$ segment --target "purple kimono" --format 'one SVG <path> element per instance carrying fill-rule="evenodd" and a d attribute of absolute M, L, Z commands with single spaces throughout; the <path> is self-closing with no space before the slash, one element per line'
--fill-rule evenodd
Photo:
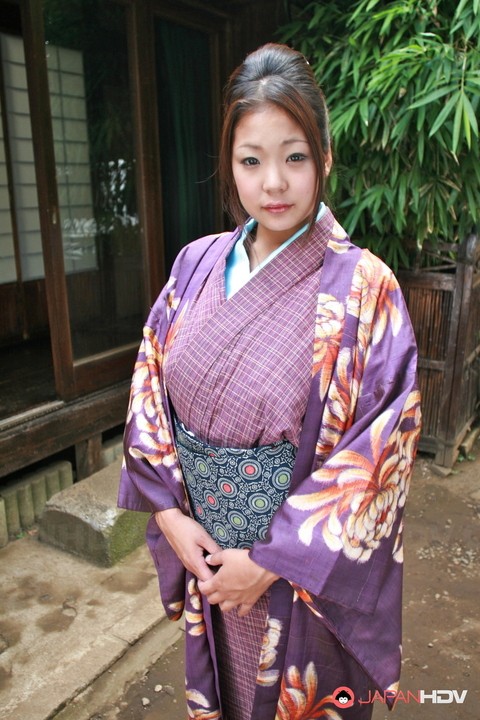
<path fill-rule="evenodd" d="M 332 720 L 369 717 L 366 706 L 372 687 L 393 698 L 399 680 L 401 652 L 402 515 L 420 428 L 419 395 L 416 384 L 416 345 L 401 292 L 391 271 L 369 252 L 353 246 L 329 210 L 318 221 L 309 243 L 323 244 L 322 265 L 318 273 L 311 348 L 311 371 L 289 496 L 274 515 L 265 540 L 255 542 L 249 553 L 254 561 L 283 578 L 271 586 L 268 598 L 268 614 L 257 671 L 252 720 L 299 720 L 326 716 Z M 129 509 L 153 512 L 173 507 L 191 512 L 174 444 L 171 411 L 165 383 L 165 361 L 186 316 L 211 273 L 225 259 L 238 236 L 238 232 L 202 238 L 183 249 L 175 262 L 169 282 L 150 312 L 134 373 L 125 437 L 125 457 L 118 504 Z M 187 700 L 190 717 L 214 720 L 222 719 L 210 607 L 199 592 L 195 576 L 187 573 L 151 517 L 146 536 L 158 572 L 162 600 L 168 616 L 175 620 L 186 614 Z M 238 306 L 238 324 L 248 324 L 250 309 Z M 351 700 L 338 701 L 338 689 L 345 687 Z M 271 305 L 266 295 L 265 310 Z"/>

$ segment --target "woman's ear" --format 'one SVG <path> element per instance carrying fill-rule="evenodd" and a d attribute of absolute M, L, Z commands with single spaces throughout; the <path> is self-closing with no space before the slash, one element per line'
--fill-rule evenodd
<path fill-rule="evenodd" d="M 332 168 L 333 160 L 331 149 L 330 147 L 325 157 L 325 177 L 328 177 Z"/>

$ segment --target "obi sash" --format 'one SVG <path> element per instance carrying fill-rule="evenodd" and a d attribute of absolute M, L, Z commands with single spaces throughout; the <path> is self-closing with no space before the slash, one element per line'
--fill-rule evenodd
<path fill-rule="evenodd" d="M 286 440 L 267 445 L 244 449 L 211 446 L 198 439 L 176 420 L 175 424 L 177 451 L 185 482 L 193 516 L 202 525 L 221 548 L 250 548 L 255 540 L 264 539 L 274 513 L 287 497 L 297 450 L 293 444 Z"/>

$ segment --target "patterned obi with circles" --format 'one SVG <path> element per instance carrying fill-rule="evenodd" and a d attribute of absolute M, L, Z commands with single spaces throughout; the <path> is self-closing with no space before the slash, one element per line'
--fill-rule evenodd
<path fill-rule="evenodd" d="M 177 450 L 194 518 L 199 522 L 222 548 L 250 548 L 255 540 L 265 538 L 273 514 L 287 497 L 297 450 L 290 442 L 284 441 L 248 449 L 216 447 L 204 443 L 187 431 L 176 419 L 175 424 Z"/>

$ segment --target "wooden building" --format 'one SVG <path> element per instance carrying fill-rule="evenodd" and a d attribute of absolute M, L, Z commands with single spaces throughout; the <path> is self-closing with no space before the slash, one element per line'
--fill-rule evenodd
<path fill-rule="evenodd" d="M 70 448 L 73 454 L 78 479 L 98 468 L 102 436 L 123 424 L 132 369 L 144 319 L 179 248 L 202 233 L 225 229 L 215 173 L 220 120 L 221 90 L 230 71 L 257 45 L 275 38 L 275 31 L 284 20 L 285 3 L 281 0 L 23 0 L 0 0 L 0 475 L 0 479 Z"/>

